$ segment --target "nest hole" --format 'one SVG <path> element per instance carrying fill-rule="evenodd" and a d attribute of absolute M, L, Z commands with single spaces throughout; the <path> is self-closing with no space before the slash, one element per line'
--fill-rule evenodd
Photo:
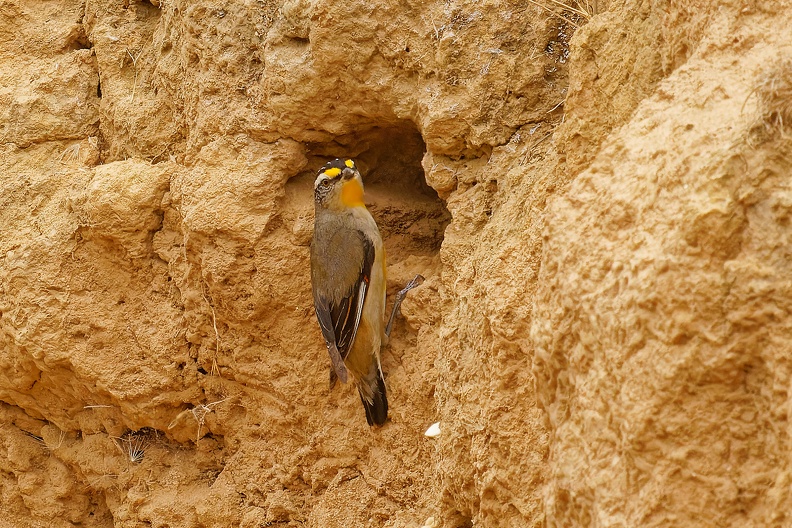
<path fill-rule="evenodd" d="M 427 148 L 419 132 L 410 122 L 399 126 L 375 127 L 350 135 L 337 138 L 332 144 L 313 145 L 311 149 L 311 167 L 314 172 L 331 158 L 352 158 L 360 170 L 364 182 L 367 206 L 377 222 L 385 244 L 389 266 L 420 257 L 437 257 L 442 244 L 445 230 L 451 219 L 445 203 L 427 183 L 421 162 Z"/>

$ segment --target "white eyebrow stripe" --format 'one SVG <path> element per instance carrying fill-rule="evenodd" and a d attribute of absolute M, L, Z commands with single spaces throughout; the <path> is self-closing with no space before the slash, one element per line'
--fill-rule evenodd
<path fill-rule="evenodd" d="M 322 173 L 316 178 L 315 182 L 314 187 L 317 188 L 322 180 L 327 180 L 330 178 L 327 176 L 323 173 Z"/>

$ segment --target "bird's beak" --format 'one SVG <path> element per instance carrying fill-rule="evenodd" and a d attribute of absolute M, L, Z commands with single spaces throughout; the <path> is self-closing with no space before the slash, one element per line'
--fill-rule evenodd
<path fill-rule="evenodd" d="M 352 179 L 355 175 L 355 173 L 354 169 L 349 168 L 345 168 L 342 172 L 341 177 L 344 180 L 348 180 Z"/>

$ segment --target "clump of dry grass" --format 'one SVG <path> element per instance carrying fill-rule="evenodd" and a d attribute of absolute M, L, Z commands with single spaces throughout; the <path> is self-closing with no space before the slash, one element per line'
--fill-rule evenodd
<path fill-rule="evenodd" d="M 593 15 L 597 14 L 598 10 L 598 0 L 527 0 L 532 4 L 544 10 L 563 21 L 568 23 L 577 29 L 584 24 L 588 22 Z"/>
<path fill-rule="evenodd" d="M 782 57 L 769 65 L 758 77 L 756 84 L 746 98 L 743 104 L 743 112 L 750 102 L 756 101 L 755 111 L 756 116 L 745 139 L 748 145 L 755 148 L 768 141 L 779 138 L 788 141 L 792 136 L 787 132 L 792 125 L 792 57 Z"/>
<path fill-rule="evenodd" d="M 150 444 L 144 432 L 131 432 L 119 438 L 113 437 L 114 442 L 118 448 L 129 462 L 134 463 L 138 463 L 143 460 L 146 450 Z"/>
<path fill-rule="evenodd" d="M 753 91 L 758 98 L 761 117 L 765 124 L 782 130 L 786 127 L 792 126 L 792 58 L 783 58 L 771 66 L 762 77 L 758 85 Z"/>

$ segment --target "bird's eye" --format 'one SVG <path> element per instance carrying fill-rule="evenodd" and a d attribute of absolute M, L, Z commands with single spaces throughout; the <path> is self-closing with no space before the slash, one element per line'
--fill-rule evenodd
<path fill-rule="evenodd" d="M 330 181 L 329 179 L 325 179 L 321 181 L 320 185 L 324 187 L 328 187 L 330 185 Z"/>

